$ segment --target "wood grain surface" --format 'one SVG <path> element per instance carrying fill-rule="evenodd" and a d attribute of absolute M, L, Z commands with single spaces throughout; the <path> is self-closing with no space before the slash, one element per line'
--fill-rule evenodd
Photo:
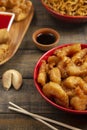
<path fill-rule="evenodd" d="M 11 39 L 10 37 L 10 44 L 9 42 L 10 46 L 8 52 L 8 54 L 2 62 L 0 62 L 0 65 L 4 64 L 6 62 L 13 57 L 16 52 L 18 49 L 26 33 L 27 29 L 28 29 L 33 17 L 34 13 L 34 8 L 32 5 L 31 8 L 29 12 L 29 14 L 27 18 L 23 20 L 18 22 L 14 22 L 11 27 L 10 31 L 9 31 Z"/>

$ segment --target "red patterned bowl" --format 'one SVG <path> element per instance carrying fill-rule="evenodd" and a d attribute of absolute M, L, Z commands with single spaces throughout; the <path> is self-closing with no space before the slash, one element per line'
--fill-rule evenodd
<path fill-rule="evenodd" d="M 56 49 L 58 49 L 62 48 L 66 46 L 73 45 L 71 44 L 64 44 L 60 46 L 58 46 L 48 51 L 43 55 L 42 56 L 38 61 L 36 64 L 34 71 L 34 82 L 37 89 L 41 96 L 49 103 L 55 107 L 61 110 L 72 113 L 79 114 L 87 114 L 87 110 L 76 110 L 68 108 L 66 108 L 57 104 L 45 96 L 43 92 L 42 93 L 42 88 L 38 82 L 37 81 L 38 72 L 41 64 L 42 59 L 43 60 L 47 60 L 49 56 L 51 56 Z M 87 44 L 81 44 L 82 49 L 83 48 L 87 48 Z"/>
<path fill-rule="evenodd" d="M 57 13 L 57 12 L 53 10 L 44 3 L 43 0 L 41 0 L 42 5 L 43 5 L 48 12 L 53 16 L 60 20 L 72 23 L 80 23 L 87 22 L 87 16 L 75 16 L 63 15 L 59 13 Z"/>

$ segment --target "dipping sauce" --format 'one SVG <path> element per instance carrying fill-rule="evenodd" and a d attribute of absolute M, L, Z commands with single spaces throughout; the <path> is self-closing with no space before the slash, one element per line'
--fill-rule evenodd
<path fill-rule="evenodd" d="M 10 28 L 14 18 L 14 14 L 13 13 L 5 12 L 0 12 L 0 29 L 7 28 L 8 32 Z"/>
<path fill-rule="evenodd" d="M 48 44 L 51 44 L 55 42 L 56 40 L 56 38 L 54 34 L 50 33 L 41 33 L 37 35 L 37 40 L 36 38 L 37 42 L 38 42 L 42 44 L 46 44 L 44 45 Z"/>
<path fill-rule="evenodd" d="M 9 23 L 12 16 L 10 15 L 5 15 L 1 14 L 0 17 L 0 29 L 7 28 Z"/>
<path fill-rule="evenodd" d="M 33 33 L 32 37 L 33 41 L 38 49 L 42 50 L 43 51 L 47 51 L 57 46 L 59 41 L 60 37 L 59 33 L 55 30 L 51 28 L 41 28 L 37 30 Z"/>

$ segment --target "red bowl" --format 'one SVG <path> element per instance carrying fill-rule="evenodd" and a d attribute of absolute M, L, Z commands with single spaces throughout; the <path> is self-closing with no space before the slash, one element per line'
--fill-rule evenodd
<path fill-rule="evenodd" d="M 72 23 L 80 23 L 87 22 L 87 16 L 75 16 L 63 15 L 59 13 L 57 13 L 57 12 L 53 10 L 44 3 L 43 0 L 41 0 L 42 5 L 43 5 L 48 12 L 53 16 L 60 20 Z"/>
<path fill-rule="evenodd" d="M 48 51 L 43 55 L 42 56 L 38 61 L 36 64 L 35 68 L 34 69 L 34 82 L 37 89 L 41 96 L 49 103 L 55 107 L 61 110 L 72 113 L 79 114 L 87 114 L 87 110 L 83 110 L 85 111 L 82 110 L 83 111 L 80 110 L 76 110 L 68 108 L 66 108 L 57 104 L 51 100 L 46 97 L 42 91 L 42 87 L 40 85 L 37 81 L 38 72 L 41 64 L 42 59 L 43 60 L 47 60 L 49 56 L 51 56 L 56 49 L 59 49 L 67 46 L 72 45 L 71 43 L 69 44 L 64 44 L 60 46 L 58 46 Z M 87 44 L 81 44 L 82 49 L 83 48 L 87 48 Z"/>

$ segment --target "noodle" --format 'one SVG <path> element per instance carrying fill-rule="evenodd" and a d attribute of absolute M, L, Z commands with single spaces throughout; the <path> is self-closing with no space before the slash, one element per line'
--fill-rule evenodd
<path fill-rule="evenodd" d="M 64 15 L 79 16 L 87 16 L 87 0 L 43 0 L 44 3 L 53 10 L 59 13 Z"/>

